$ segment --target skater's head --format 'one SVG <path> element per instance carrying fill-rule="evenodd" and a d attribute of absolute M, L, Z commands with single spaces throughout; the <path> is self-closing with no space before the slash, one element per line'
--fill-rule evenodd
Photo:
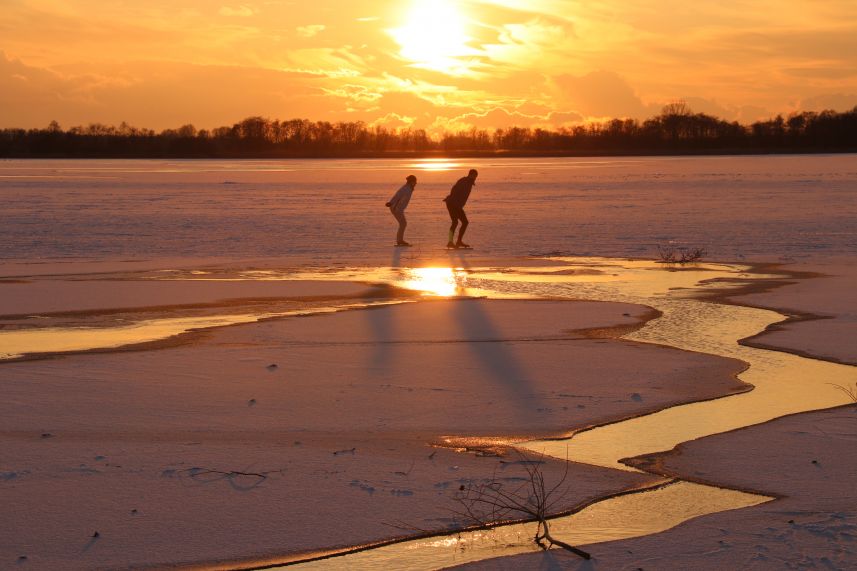
<path fill-rule="evenodd" d="M 468 178 L 469 178 L 475 181 L 478 175 L 478 171 L 475 169 L 471 169 L 468 174 Z"/>
<path fill-rule="evenodd" d="M 406 181 L 409 185 L 413 187 L 417 184 L 417 179 L 414 175 L 410 175 L 406 177 Z"/>

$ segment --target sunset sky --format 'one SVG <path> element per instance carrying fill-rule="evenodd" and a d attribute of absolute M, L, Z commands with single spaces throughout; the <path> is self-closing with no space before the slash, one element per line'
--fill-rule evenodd
<path fill-rule="evenodd" d="M 390 1 L 347 0 L 218 2 L 206 0 L 0 0 L 0 127 L 44 127 L 54 118 L 64 127 L 94 122 L 130 124 L 158 129 L 192 123 L 201 129 L 230 124 L 253 114 L 282 119 L 345 120 L 434 130 L 518 126 L 559 126 L 612 117 L 644 118 L 656 114 L 665 103 L 683 99 L 695 110 L 745 122 L 802 109 L 849 109 L 857 105 L 857 5 L 854 0 L 736 0 L 689 2 L 685 0 L 412 0 Z"/>

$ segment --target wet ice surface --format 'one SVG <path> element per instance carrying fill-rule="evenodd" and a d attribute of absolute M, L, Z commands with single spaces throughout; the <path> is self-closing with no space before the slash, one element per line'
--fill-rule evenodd
<path fill-rule="evenodd" d="M 87 277 L 92 297 L 101 298 L 104 292 L 133 283 L 137 299 L 148 284 L 150 289 L 167 283 L 201 287 L 220 283 L 243 283 L 248 289 L 260 283 L 281 282 L 281 298 L 227 300 L 202 306 L 162 305 L 158 307 L 117 309 L 109 305 L 82 311 L 72 303 L 62 311 L 0 317 L 0 359 L 15 359 L 24 355 L 112 348 L 166 339 L 193 330 L 247 323 L 264 319 L 355 309 L 381 304 L 418 300 L 422 297 L 471 297 L 549 299 L 587 299 L 649 305 L 651 296 L 662 296 L 677 288 L 692 288 L 702 279 L 739 278 L 743 267 L 717 264 L 699 264 L 678 271 L 653 262 L 594 258 L 556 258 L 530 261 L 532 265 L 524 267 L 472 267 L 461 257 L 453 267 L 352 267 L 317 270 L 286 268 L 237 268 L 226 266 L 163 271 L 102 273 L 97 275 L 70 275 L 64 279 L 28 277 L 29 283 L 4 286 L 32 291 L 37 283 L 50 285 L 41 295 L 63 295 L 62 283 L 68 287 Z M 368 297 L 358 300 L 331 296 L 316 300 L 283 297 L 293 283 L 335 284 L 354 281 L 365 285 Z M 682 313 L 687 320 L 709 307 L 704 305 Z M 670 344 L 670 339 L 661 339 L 661 344 Z M 682 324 L 683 328 L 692 328 L 694 324 Z M 671 298 L 682 298 L 679 291 Z"/>
<path fill-rule="evenodd" d="M 551 521 L 551 530 L 555 537 L 578 546 L 638 537 L 663 531 L 690 519 L 706 514 L 756 505 L 770 500 L 766 497 L 683 482 L 679 482 L 652 491 L 622 496 L 615 500 L 600 502 L 573 515 Z M 541 551 L 532 541 L 535 530 L 534 524 L 520 524 L 483 531 L 465 532 L 447 536 L 411 541 L 335 558 L 315 561 L 276 569 L 333 569 L 369 571 L 391 569 L 407 569 L 411 571 L 426 571 L 511 555 Z"/>
<path fill-rule="evenodd" d="M 849 255 L 857 251 L 857 201 L 852 200 L 857 174 L 856 155 L 749 157 L 673 157 L 450 160 L 446 162 L 409 160 L 233 161 L 12 160 L 0 162 L 0 199 L 5 207 L 0 232 L 0 258 L 26 260 L 49 258 L 252 257 L 299 255 L 322 265 L 358 260 L 388 263 L 396 224 L 383 205 L 407 174 L 416 173 L 420 180 L 408 211 L 408 240 L 418 245 L 405 256 L 438 250 L 445 244 L 449 219 L 441 201 L 454 181 L 473 165 L 481 174 L 467 209 L 472 224 L 468 236 L 480 255 L 511 256 L 551 252 L 579 255 L 654 256 L 658 245 L 705 247 L 713 259 L 805 260 L 821 255 Z"/>
<path fill-rule="evenodd" d="M 621 256 L 654 256 L 657 245 L 704 246 L 712 259 L 783 261 L 808 261 L 825 256 L 852 256 L 857 249 L 857 201 L 853 200 L 857 169 L 854 155 L 833 156 L 492 160 L 453 162 L 451 171 L 430 171 L 412 161 L 12 161 L 0 162 L 0 196 L 5 206 L 0 231 L 0 259 L 32 262 L 48 258 L 100 260 L 158 258 L 167 256 L 257 258 L 298 255 L 309 266 L 324 268 L 331 279 L 358 279 L 403 285 L 421 279 L 433 283 L 430 293 L 448 295 L 462 287 L 469 295 L 549 296 L 648 303 L 666 312 L 633 338 L 754 361 L 747 381 L 770 379 L 790 370 L 787 384 L 767 389 L 780 405 L 810 408 L 839 404 L 841 395 L 828 386 L 845 368 L 804 369 L 807 359 L 740 347 L 734 342 L 779 317 L 758 309 L 748 323 L 739 311 L 687 299 L 680 290 L 636 289 L 646 282 L 613 280 L 617 272 L 590 261 L 591 274 L 552 275 L 552 268 L 482 268 L 475 274 L 466 267 L 468 253 L 450 255 L 453 268 L 417 277 L 391 265 L 390 248 L 395 225 L 382 205 L 406 174 L 415 171 L 421 180 L 410 208 L 408 238 L 419 247 L 392 254 L 394 266 L 418 265 L 420 259 L 439 254 L 446 239 L 446 214 L 440 201 L 454 180 L 473 165 L 482 173 L 468 209 L 472 224 L 468 239 L 478 246 L 478 255 L 510 259 L 533 253 Z M 667 443 L 701 435 L 651 424 L 646 428 L 620 423 L 609 430 L 582 434 L 577 459 L 608 466 L 627 454 L 660 451 Z M 573 537 L 576 543 L 619 538 L 598 520 L 615 523 L 615 513 L 643 514 L 692 504 L 695 511 L 679 514 L 678 519 L 764 501 L 761 496 L 733 497 L 719 504 L 710 496 L 718 489 L 703 487 L 701 495 L 676 500 L 656 499 L 658 507 L 635 510 L 620 502 L 602 505 L 607 515 L 586 525 L 602 537 Z M 301 273 L 250 267 L 242 275 L 208 276 L 198 269 L 172 279 L 283 279 Z M 711 417 L 728 419 L 735 426 L 790 412 L 794 408 L 765 409 L 747 418 L 718 403 Z M 632 533 L 652 533 L 665 522 L 623 522 L 618 527 Z M 456 563 L 461 544 L 450 538 L 430 544 L 445 549 Z M 505 538 L 488 542 L 525 550 L 530 531 L 517 531 L 524 544 Z M 368 561 L 367 568 L 390 567 L 390 560 L 383 557 Z M 604 445 L 598 440 L 634 444 L 634 450 Z M 427 555 L 427 569 L 439 566 L 436 550 Z M 809 395 L 800 392 L 802 378 L 813 378 Z M 692 422 L 704 432 L 724 429 L 707 423 Z M 740 268 L 724 266 L 707 271 L 740 272 Z M 670 287 L 691 287 L 696 279 Z M 742 396 L 721 400 L 740 404 Z"/>
<path fill-rule="evenodd" d="M 462 274 L 459 285 L 507 293 L 642 303 L 658 309 L 664 315 L 624 338 L 742 359 L 750 368 L 738 377 L 755 386 L 754 391 L 725 398 L 673 407 L 663 411 L 581 432 L 569 440 L 533 441 L 520 445 L 535 452 L 606 467 L 633 469 L 619 461 L 625 458 L 667 450 L 681 442 L 767 421 L 787 414 L 836 406 L 849 401 L 834 385 L 851 386 L 857 379 L 855 368 L 741 345 L 736 343 L 784 317 L 769 310 L 707 302 L 697 296 L 709 280 L 760 279 L 777 277 L 746 274 L 740 266 L 707 263 L 672 271 L 649 261 L 590 259 L 553 259 L 567 264 L 560 273 L 546 268 L 518 268 L 513 271 Z M 768 502 L 770 497 L 683 482 L 644 493 L 608 499 L 551 524 L 557 537 L 578 546 L 657 533 L 696 517 Z M 491 531 L 457 535 L 442 539 L 419 540 L 305 565 L 309 568 L 376 569 L 393 567 L 428 569 L 538 550 L 529 539 L 535 526 L 524 524 Z"/>

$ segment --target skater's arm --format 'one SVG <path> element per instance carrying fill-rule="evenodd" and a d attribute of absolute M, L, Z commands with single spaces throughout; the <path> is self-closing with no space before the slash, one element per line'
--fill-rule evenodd
<path fill-rule="evenodd" d="M 401 197 L 398 191 L 386 204 L 386 206 L 392 209 L 395 209 L 399 202 L 401 198 Z"/>
<path fill-rule="evenodd" d="M 405 187 L 401 187 L 386 204 L 387 208 L 388 207 L 395 210 L 399 205 L 402 201 L 405 191 Z"/>

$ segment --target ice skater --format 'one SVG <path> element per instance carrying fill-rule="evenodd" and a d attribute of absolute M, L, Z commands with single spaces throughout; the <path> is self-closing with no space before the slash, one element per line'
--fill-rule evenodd
<path fill-rule="evenodd" d="M 412 175 L 406 176 L 406 182 L 393 196 L 385 205 L 391 212 L 398 222 L 399 226 L 396 239 L 396 247 L 403 247 L 412 245 L 404 240 L 404 235 L 407 224 L 407 221 L 404 212 L 408 205 L 417 182 L 416 176 Z"/>
<path fill-rule="evenodd" d="M 449 231 L 447 248 L 470 248 L 471 246 L 463 242 L 463 237 L 468 226 L 469 222 L 463 209 L 468 199 L 477 177 L 478 173 L 476 169 L 471 169 L 466 177 L 459 179 L 452 188 L 448 196 L 442 200 L 444 200 L 451 219 L 451 225 Z M 461 222 L 457 241 L 453 242 L 456 226 Z"/>

